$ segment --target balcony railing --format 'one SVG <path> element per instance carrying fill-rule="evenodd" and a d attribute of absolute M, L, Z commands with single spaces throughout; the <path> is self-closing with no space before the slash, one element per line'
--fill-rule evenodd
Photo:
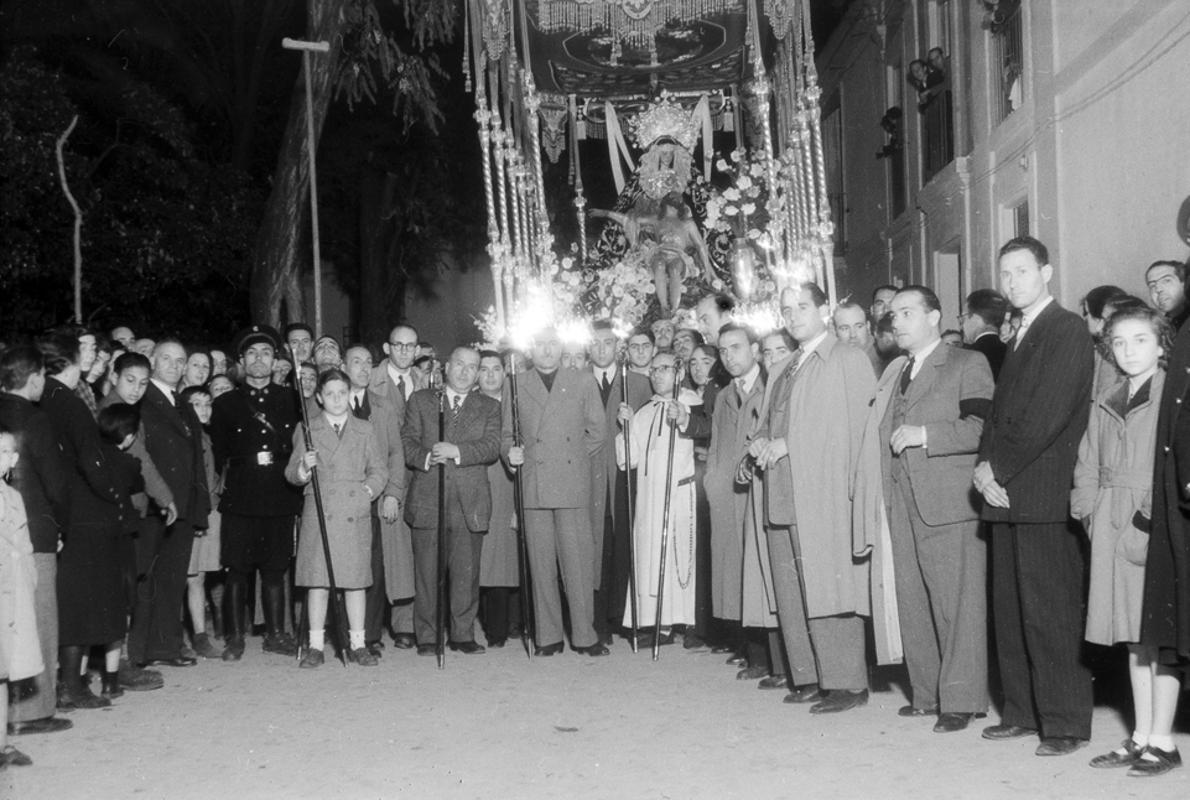
<path fill-rule="evenodd" d="M 954 159 L 953 98 L 948 85 L 943 85 L 933 96 L 926 100 L 922 109 L 922 145 L 923 183 L 927 183 L 937 173 Z"/>

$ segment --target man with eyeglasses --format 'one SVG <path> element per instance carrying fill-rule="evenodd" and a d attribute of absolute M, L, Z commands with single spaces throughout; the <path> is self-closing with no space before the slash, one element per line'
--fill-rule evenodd
<path fill-rule="evenodd" d="M 384 568 L 384 585 L 386 600 L 377 612 L 375 599 L 366 616 L 369 629 L 375 632 L 377 615 L 383 616 L 391 603 L 394 646 L 400 649 L 415 649 L 413 601 L 416 591 L 411 530 L 401 514 L 406 498 L 387 491 L 379 502 L 381 545 Z M 416 389 L 426 388 L 412 367 L 419 348 L 418 331 L 409 324 L 399 323 L 391 331 L 382 349 L 386 357 L 381 364 L 373 367 L 368 392 L 369 400 L 381 411 L 377 418 L 385 421 L 383 435 L 393 448 L 400 446 L 401 432 L 407 400 Z"/>

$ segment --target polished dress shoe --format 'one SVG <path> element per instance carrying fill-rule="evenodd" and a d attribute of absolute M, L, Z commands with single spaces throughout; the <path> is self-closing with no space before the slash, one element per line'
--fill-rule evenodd
<path fill-rule="evenodd" d="M 707 643 L 699 636 L 693 632 L 687 632 L 683 638 L 683 648 L 687 650 L 697 650 L 707 648 Z"/>
<path fill-rule="evenodd" d="M 197 658 L 179 655 L 171 658 L 151 659 L 140 664 L 141 667 L 154 666 L 165 666 L 181 668 L 186 667 L 191 667 L 197 665 Z"/>
<path fill-rule="evenodd" d="M 487 647 L 496 649 L 503 648 L 507 642 L 507 638 L 499 638 L 487 641 Z"/>
<path fill-rule="evenodd" d="M 193 649 L 198 656 L 207 659 L 220 659 L 222 655 L 222 651 L 213 644 L 209 635 L 204 633 L 193 636 Z"/>
<path fill-rule="evenodd" d="M 413 649 L 418 646 L 414 635 L 410 633 L 396 633 L 393 637 L 393 643 L 395 648 L 400 649 Z"/>
<path fill-rule="evenodd" d="M 1137 744 L 1130 736 L 1121 742 L 1121 746 L 1117 749 L 1091 759 L 1089 765 L 1094 768 L 1108 768 L 1131 767 L 1144 751 L 1145 747 Z"/>
<path fill-rule="evenodd" d="M 378 659 L 382 658 L 384 646 L 383 642 L 376 641 L 366 644 L 366 650 Z"/>
<path fill-rule="evenodd" d="M 486 652 L 485 648 L 474 641 L 460 642 L 450 641 L 449 645 L 450 651 L 458 652 L 469 655 L 473 655 L 482 654 Z"/>
<path fill-rule="evenodd" d="M 224 649 L 221 657 L 223 661 L 232 662 L 241 660 L 244 654 L 245 648 L 245 640 L 241 637 L 234 637 L 226 640 Z"/>
<path fill-rule="evenodd" d="M 830 690 L 824 698 L 810 707 L 809 711 L 813 714 L 820 714 L 837 713 L 852 709 L 867 704 L 869 697 L 869 693 L 867 689 L 858 691 L 842 690 Z"/>
<path fill-rule="evenodd" d="M 738 653 L 734 653 L 724 662 L 727 664 L 743 667 L 747 666 L 747 657 Z"/>
<path fill-rule="evenodd" d="M 993 740 L 1003 740 L 1020 738 L 1037 734 L 1037 730 L 1020 726 L 1006 724 L 1001 724 L 990 726 L 984 729 L 981 734 L 983 738 Z"/>
<path fill-rule="evenodd" d="M 746 666 L 736 673 L 736 680 L 757 680 L 769 676 L 770 672 L 768 669 L 762 666 Z"/>
<path fill-rule="evenodd" d="M 159 671 L 136 667 L 122 659 L 119 664 L 118 677 L 121 688 L 130 691 L 149 691 L 162 688 L 164 684 L 163 677 Z"/>
<path fill-rule="evenodd" d="M 716 645 L 711 648 L 711 652 L 714 654 L 734 653 L 734 647 L 727 645 L 721 645 Z"/>
<path fill-rule="evenodd" d="M 933 716 L 939 713 L 937 707 L 931 708 L 921 708 L 911 705 L 904 705 L 898 711 L 898 716 L 903 717 L 914 717 Z"/>
<path fill-rule="evenodd" d="M 416 651 L 418 656 L 435 656 L 437 652 L 436 645 L 430 644 L 423 645 L 416 645 Z"/>
<path fill-rule="evenodd" d="M 263 640 L 262 647 L 264 652 L 293 657 L 297 655 L 297 645 L 293 638 L 284 633 L 266 635 Z"/>
<path fill-rule="evenodd" d="M 10 722 L 7 726 L 7 732 L 8 736 L 22 735 L 45 734 L 59 732 L 73 727 L 73 722 L 65 718 L 52 716 L 33 720 Z"/>
<path fill-rule="evenodd" d="M 587 647 L 574 647 L 573 650 L 578 653 L 587 655 L 593 657 L 600 657 L 610 655 L 610 650 L 600 642 Z"/>
<path fill-rule="evenodd" d="M 786 675 L 770 675 L 761 679 L 758 683 L 757 689 L 767 690 L 788 688 L 788 680 Z"/>
<path fill-rule="evenodd" d="M 817 701 L 822 697 L 820 689 L 818 684 L 814 683 L 795 688 L 783 698 L 783 703 L 798 704 Z"/>
<path fill-rule="evenodd" d="M 1152 745 L 1147 745 L 1127 773 L 1127 777 L 1150 777 L 1160 775 L 1182 766 L 1182 762 L 1179 751 L 1175 748 L 1170 751 L 1166 751 Z"/>
<path fill-rule="evenodd" d="M 933 732 L 938 733 L 947 733 L 960 731 L 966 729 L 970 723 L 977 715 L 973 712 L 945 712 L 938 715 L 938 719 L 933 728 Z"/>
<path fill-rule="evenodd" d="M 325 658 L 323 649 L 307 648 L 299 664 L 299 668 L 304 669 L 312 669 L 320 667 L 324 664 Z"/>
<path fill-rule="evenodd" d="M 360 648 L 349 649 L 347 653 L 348 661 L 363 666 L 378 666 L 379 662 L 379 658 L 369 651 L 367 647 L 358 647 Z"/>
<path fill-rule="evenodd" d="M 1057 756 L 1066 755 L 1084 747 L 1088 744 L 1088 740 L 1070 736 L 1059 736 L 1047 737 L 1043 736 L 1040 743 L 1034 753 L 1039 756 Z"/>
<path fill-rule="evenodd" d="M 563 652 L 563 642 L 557 642 L 548 645 L 540 646 L 536 646 L 534 650 L 534 655 L 544 657 L 552 656 Z"/>

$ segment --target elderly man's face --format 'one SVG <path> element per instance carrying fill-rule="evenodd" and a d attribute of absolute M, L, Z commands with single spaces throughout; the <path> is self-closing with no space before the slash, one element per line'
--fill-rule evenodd
<path fill-rule="evenodd" d="M 152 377 L 172 387 L 178 384 L 182 376 L 186 362 L 186 353 L 181 345 L 173 342 L 165 342 L 155 348 L 152 357 L 153 373 Z"/>

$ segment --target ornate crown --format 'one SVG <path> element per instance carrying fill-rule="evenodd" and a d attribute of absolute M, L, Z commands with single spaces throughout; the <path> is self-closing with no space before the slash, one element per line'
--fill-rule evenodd
<path fill-rule="evenodd" d="M 630 128 L 634 141 L 640 148 L 645 149 L 659 138 L 667 136 L 672 138 L 687 150 L 691 150 L 697 141 L 699 133 L 699 124 L 677 103 L 663 95 L 661 99 L 654 103 L 630 121 Z"/>

